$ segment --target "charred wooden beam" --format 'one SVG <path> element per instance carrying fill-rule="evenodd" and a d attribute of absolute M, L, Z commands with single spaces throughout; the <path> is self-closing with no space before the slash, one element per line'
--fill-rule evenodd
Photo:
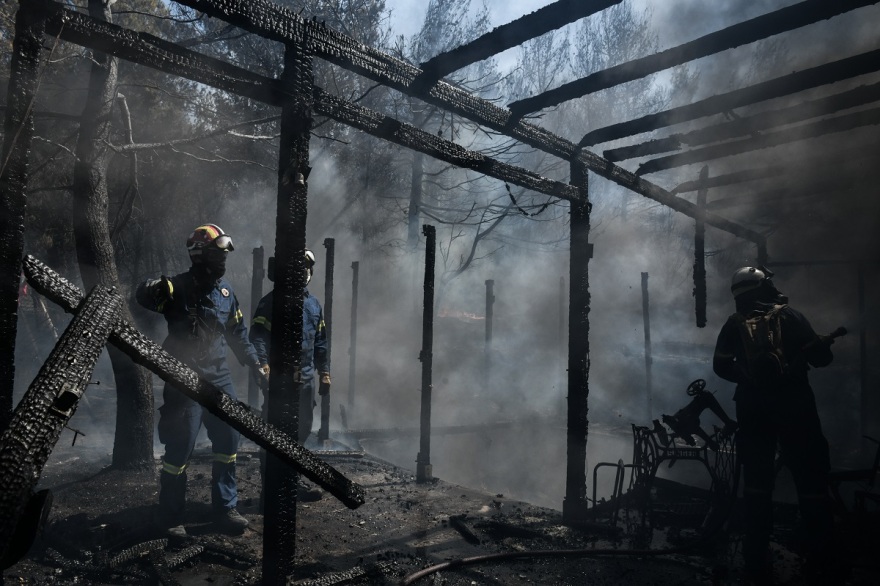
<path fill-rule="evenodd" d="M 776 177 L 788 173 L 796 173 L 803 178 L 805 170 L 809 176 L 830 172 L 836 177 L 858 172 L 865 165 L 865 159 L 877 158 L 880 151 L 880 141 L 838 150 L 831 157 L 827 152 L 819 156 L 805 157 L 799 156 L 765 167 L 748 169 L 710 177 L 706 181 L 706 188 L 721 187 Z M 701 188 L 701 182 L 697 180 L 681 183 L 672 190 L 673 193 L 683 193 L 697 191 Z"/>
<path fill-rule="evenodd" d="M 589 200 L 588 183 L 588 173 L 585 167 L 578 162 L 571 162 L 571 183 L 582 192 L 581 201 L 571 203 L 570 242 L 569 335 L 567 397 L 567 442 L 566 491 L 562 507 L 563 521 L 571 523 L 582 522 L 588 514 L 588 505 L 586 487 L 586 463 L 588 428 L 588 409 L 590 354 L 589 332 L 590 320 L 589 262 L 592 255 L 592 246 L 589 241 L 591 204 Z"/>
<path fill-rule="evenodd" d="M 645 132 L 707 116 L 729 111 L 735 108 L 796 93 L 808 89 L 830 84 L 880 70 L 880 49 L 857 55 L 789 74 L 783 76 L 677 107 L 624 122 L 614 124 L 591 131 L 584 136 L 578 144 L 583 147 L 594 145 Z"/>
<path fill-rule="evenodd" d="M 706 326 L 707 294 L 705 256 L 705 224 L 702 217 L 706 210 L 708 190 L 706 184 L 709 170 L 707 165 L 700 170 L 699 180 L 702 184 L 697 196 L 697 205 L 700 212 L 695 224 L 695 233 L 694 262 L 693 272 L 696 322 L 697 327 L 702 328 Z"/>
<path fill-rule="evenodd" d="M 422 72 L 415 81 L 415 86 L 424 88 L 451 73 L 544 34 L 619 3 L 622 0 L 560 0 L 504 25 L 499 26 L 475 40 L 433 57 L 420 65 Z"/>
<path fill-rule="evenodd" d="M 693 218 L 696 211 L 693 203 L 674 196 L 667 191 L 542 128 L 514 119 L 510 112 L 441 80 L 424 92 L 412 87 L 421 70 L 403 61 L 364 45 L 351 38 L 331 30 L 321 23 L 306 20 L 289 10 L 264 0 L 179 0 L 179 3 L 222 19 L 251 32 L 285 43 L 301 43 L 313 54 L 335 64 L 431 104 L 444 108 L 550 154 L 568 160 L 576 160 L 601 176 Z M 760 245 L 765 239 L 763 235 L 720 217 L 707 214 L 705 223 Z"/>
<path fill-rule="evenodd" d="M 243 403 L 237 401 L 216 387 L 199 379 L 196 373 L 126 322 L 119 320 L 114 325 L 110 338 L 110 342 L 131 357 L 134 361 L 150 370 L 192 399 L 200 403 L 210 412 L 289 465 L 295 467 L 311 480 L 332 494 L 350 508 L 356 508 L 365 502 L 363 489 L 329 466 L 275 427 L 263 421 Z M 82 292 L 74 285 L 32 256 L 26 256 L 23 264 L 24 274 L 32 287 L 68 312 L 72 312 L 82 300 Z"/>
<path fill-rule="evenodd" d="M 312 55 L 301 45 L 287 44 L 284 53 L 284 68 L 281 77 L 284 92 L 290 95 L 282 109 L 278 166 L 274 283 L 270 359 L 272 374 L 266 399 L 267 420 L 292 437 L 298 434 L 300 411 L 299 387 L 302 367 L 303 310 L 306 269 L 305 261 L 307 212 L 308 208 L 309 147 L 313 116 L 311 104 L 314 84 Z M 296 515 L 299 475 L 270 454 L 266 461 L 264 481 L 264 529 L 262 575 L 264 584 L 280 586 L 294 573 L 296 541 Z M 298 436 L 305 442 L 307 432 Z"/>
<path fill-rule="evenodd" d="M 422 347 L 418 358 L 422 364 L 421 388 L 420 427 L 420 445 L 416 460 L 417 466 L 417 482 L 427 482 L 433 479 L 430 457 L 431 422 L 433 350 L 434 302 L 434 279 L 436 248 L 436 228 L 431 225 L 423 225 L 423 233 L 426 238 L 426 251 L 423 293 Z"/>
<path fill-rule="evenodd" d="M 679 46 L 621 64 L 568 83 L 538 95 L 510 103 L 509 107 L 514 117 L 519 118 L 527 114 L 655 73 L 684 63 L 837 16 L 858 8 L 874 4 L 879 0 L 839 0 L 835 3 L 824 0 L 806 0 L 797 4 L 748 20 L 709 34 Z"/>
<path fill-rule="evenodd" d="M 332 365 L 332 352 L 333 298 L 335 255 L 335 238 L 325 238 L 323 244 L 326 250 L 325 259 L 324 303 L 323 310 L 327 343 L 327 362 Z M 330 392 L 321 395 L 320 412 L 320 425 L 318 433 L 318 441 L 325 441 L 329 439 L 330 397 Z"/>
<path fill-rule="evenodd" d="M 433 134 L 342 99 L 316 88 L 315 93 L 315 108 L 316 112 L 378 137 L 429 155 L 439 160 L 447 162 L 462 168 L 470 169 L 494 178 L 545 194 L 570 200 L 578 198 L 578 192 L 572 186 L 545 178 L 533 172 L 493 159 L 475 151 L 468 150 L 452 142 L 443 139 Z"/>
<path fill-rule="evenodd" d="M 843 110 L 860 106 L 880 100 L 880 83 L 874 83 L 819 99 L 806 101 L 789 107 L 767 111 L 685 133 L 674 134 L 664 138 L 624 147 L 603 151 L 603 156 L 611 161 L 618 161 L 680 149 L 684 145 L 695 146 L 750 135 L 754 135 L 772 128 L 823 116 Z"/>
<path fill-rule="evenodd" d="M 864 126 L 880 124 L 880 108 L 873 108 L 849 114 L 841 115 L 787 129 L 769 132 L 755 138 L 743 139 L 701 148 L 649 160 L 639 166 L 636 174 L 640 176 L 689 164 L 721 158 L 818 137 L 828 134 L 848 131 Z"/>
<path fill-rule="evenodd" d="M 0 542 L 3 570 L 12 565 L 29 549 L 40 521 L 49 511 L 42 506 L 29 511 L 29 503 L 43 500 L 47 494 L 34 495 L 33 490 L 62 430 L 73 415 L 91 377 L 95 365 L 119 316 L 122 299 L 116 292 L 99 285 L 77 306 L 76 314 L 18 405 L 12 419 L 0 440 Z"/>
<path fill-rule="evenodd" d="M 14 363 L 21 264 L 24 248 L 24 220 L 27 201 L 27 189 L 30 151 L 33 138 L 35 97 L 39 83 L 40 58 L 45 27 L 45 14 L 46 2 L 28 2 L 20 6 L 15 23 L 15 36 L 13 41 L 5 111 L 2 154 L 0 158 L 0 431 L 5 430 L 12 416 L 14 385 Z"/>

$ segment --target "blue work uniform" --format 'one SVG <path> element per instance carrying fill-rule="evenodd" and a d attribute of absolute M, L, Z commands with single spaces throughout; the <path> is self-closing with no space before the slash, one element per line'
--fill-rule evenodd
<path fill-rule="evenodd" d="M 227 346 L 231 347 L 239 361 L 244 365 L 259 366 L 257 354 L 249 339 L 243 316 L 231 285 L 223 278 L 202 285 L 192 271 L 171 277 L 147 281 L 138 286 L 136 300 L 146 308 L 163 314 L 168 324 L 168 335 L 163 344 L 164 349 L 191 368 L 202 378 L 236 399 L 227 359 Z M 237 490 L 235 470 L 239 433 L 170 384 L 166 382 L 158 427 L 159 440 L 166 446 L 160 478 L 160 511 L 172 518 L 181 519 L 185 504 L 186 468 L 202 423 L 206 426 L 213 453 L 212 480 L 212 505 L 217 510 L 231 509 L 237 505 Z"/>
<path fill-rule="evenodd" d="M 297 386 L 300 401 L 299 406 L 298 437 L 300 443 L 304 443 L 311 431 L 313 420 L 313 409 L 316 404 L 314 379 L 317 373 L 329 373 L 329 359 L 327 349 L 327 339 L 321 303 L 304 288 L 303 311 L 303 336 L 300 361 L 301 381 Z M 260 300 L 255 312 L 250 332 L 250 339 L 254 346 L 262 364 L 268 364 L 271 339 L 271 323 L 274 291 L 271 291 Z"/>

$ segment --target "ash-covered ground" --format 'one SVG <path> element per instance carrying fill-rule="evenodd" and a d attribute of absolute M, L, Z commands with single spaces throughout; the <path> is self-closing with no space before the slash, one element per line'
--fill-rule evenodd
<path fill-rule="evenodd" d="M 605 518 L 578 529 L 563 525 L 560 511 L 511 500 L 500 494 L 488 494 L 438 480 L 425 484 L 416 483 L 414 473 L 371 455 L 325 456 L 331 464 L 366 489 L 367 503 L 351 511 L 327 494 L 318 502 L 298 504 L 296 568 L 291 584 L 398 584 L 411 574 L 436 563 L 497 553 L 581 549 L 593 555 L 553 555 L 513 559 L 444 570 L 418 580 L 416 584 L 483 585 L 548 584 L 557 585 L 610 584 L 740 584 L 741 576 L 739 511 L 735 508 L 729 526 L 708 539 L 695 539 L 700 519 L 657 514 L 658 526 L 638 540 L 633 538 L 638 521 L 622 512 L 614 529 Z M 259 512 L 260 475 L 258 453 L 254 445 L 245 441 L 239 456 L 240 509 L 252 525 L 239 536 L 222 532 L 210 522 L 210 456 L 205 446 L 198 449 L 191 463 L 187 529 L 191 537 L 184 541 L 167 541 L 153 525 L 158 484 L 154 474 L 125 473 L 101 468 L 108 463 L 83 447 L 58 445 L 44 471 L 39 487 L 53 488 L 54 504 L 45 529 L 26 558 L 4 573 L 5 584 L 259 584 L 262 550 L 262 517 Z M 880 584 L 880 564 L 875 556 L 880 540 L 877 518 L 863 517 L 839 522 L 840 541 L 852 568 L 846 584 Z M 777 504 L 775 533 L 776 577 L 779 584 L 807 584 L 797 552 L 797 514 L 793 504 Z M 683 548 L 671 555 L 631 554 L 627 549 Z M 676 497 L 657 491 L 657 500 Z M 617 550 L 617 554 L 595 555 L 605 549 Z"/>

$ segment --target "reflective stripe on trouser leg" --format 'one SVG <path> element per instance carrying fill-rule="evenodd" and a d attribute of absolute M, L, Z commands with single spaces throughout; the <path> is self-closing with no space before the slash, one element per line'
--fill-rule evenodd
<path fill-rule="evenodd" d="M 215 509 L 225 509 L 234 508 L 237 504 L 236 465 L 236 454 L 223 454 L 214 452 L 213 456 L 212 469 L 212 504 Z"/>
<path fill-rule="evenodd" d="M 165 461 L 160 474 L 160 482 L 159 503 L 161 513 L 171 520 L 182 523 L 185 507 L 185 498 L 187 481 L 186 464 L 178 466 Z"/>

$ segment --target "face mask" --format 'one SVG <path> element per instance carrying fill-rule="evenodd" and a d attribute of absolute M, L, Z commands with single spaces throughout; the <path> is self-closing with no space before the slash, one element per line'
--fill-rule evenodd
<path fill-rule="evenodd" d="M 204 250 L 198 262 L 193 265 L 207 276 L 215 280 L 220 278 L 225 274 L 226 266 L 227 252 L 223 250 L 209 248 Z"/>

